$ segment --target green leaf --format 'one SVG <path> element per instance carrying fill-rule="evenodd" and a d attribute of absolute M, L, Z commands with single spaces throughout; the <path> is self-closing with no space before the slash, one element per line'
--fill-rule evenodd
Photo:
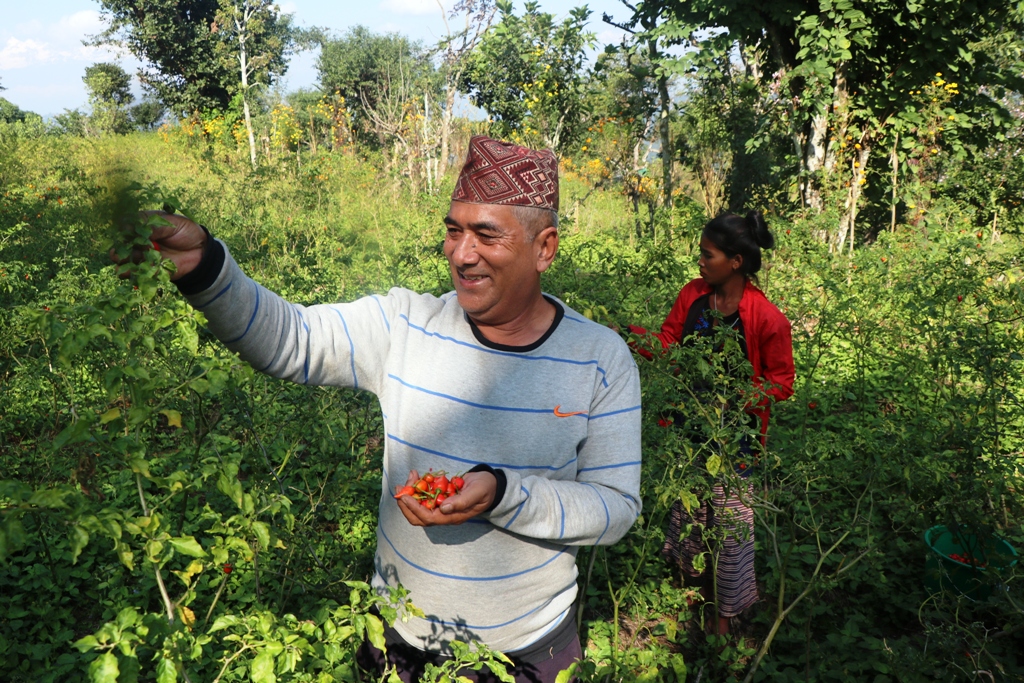
<path fill-rule="evenodd" d="M 713 476 L 717 476 L 717 475 L 721 468 L 721 458 L 718 454 L 710 456 L 707 460 L 706 465 L 707 472 Z"/>
<path fill-rule="evenodd" d="M 692 511 L 699 506 L 699 499 L 694 493 L 688 490 L 684 490 L 680 492 L 680 500 L 687 512 L 692 515 Z"/>
<path fill-rule="evenodd" d="M 91 635 L 88 635 L 73 643 L 73 647 L 84 653 L 96 648 L 99 644 L 95 636 Z"/>
<path fill-rule="evenodd" d="M 491 671 L 498 679 L 504 683 L 515 683 L 515 679 L 508 673 L 504 664 L 496 661 L 487 661 L 486 664 Z"/>
<path fill-rule="evenodd" d="M 243 490 L 241 483 L 237 478 L 237 466 L 229 465 L 220 473 L 217 483 L 217 488 L 226 495 L 240 508 L 242 507 Z"/>
<path fill-rule="evenodd" d="M 118 662 L 116 656 L 112 653 L 108 652 L 101 655 L 89 665 L 89 671 L 90 680 L 94 683 L 116 683 L 119 672 Z"/>
<path fill-rule="evenodd" d="M 116 621 L 117 625 L 122 629 L 127 628 L 135 624 L 138 619 L 138 613 L 134 607 L 126 607 L 117 614 Z"/>
<path fill-rule="evenodd" d="M 180 553 L 194 557 L 206 557 L 207 553 L 203 549 L 199 543 L 191 536 L 172 538 L 167 541 Z"/>
<path fill-rule="evenodd" d="M 156 668 L 157 678 L 157 683 L 175 683 L 177 679 L 177 671 L 173 662 L 169 659 L 163 656 L 159 661 Z"/>
<path fill-rule="evenodd" d="M 181 415 L 179 411 L 170 409 L 165 409 L 158 412 L 167 418 L 169 427 L 182 428 Z"/>
<path fill-rule="evenodd" d="M 250 672 L 253 683 L 276 683 L 276 676 L 274 672 L 274 659 L 268 652 L 264 651 L 255 657 L 251 664 Z"/>
<path fill-rule="evenodd" d="M 63 501 L 65 492 L 53 489 L 42 489 L 34 492 L 30 499 L 27 501 L 29 505 L 51 508 L 66 508 L 69 506 Z"/>
<path fill-rule="evenodd" d="M 106 424 L 120 417 L 120 410 L 117 408 L 111 408 L 100 416 L 99 421 L 100 425 Z"/>
<path fill-rule="evenodd" d="M 380 619 L 373 615 L 368 614 L 365 621 L 366 637 L 374 647 L 380 650 L 385 650 L 386 646 L 384 638 L 384 628 Z"/>
<path fill-rule="evenodd" d="M 215 620 L 209 631 L 211 633 L 238 625 L 240 621 L 239 617 L 232 615 L 222 615 Z"/>
<path fill-rule="evenodd" d="M 578 663 L 574 662 L 570 667 L 559 672 L 556 677 L 555 683 L 568 683 L 572 680 L 576 670 L 578 667 Z"/>
<path fill-rule="evenodd" d="M 256 537 L 262 549 L 267 549 L 270 545 L 270 535 L 269 528 L 264 522 L 252 522 L 252 530 Z"/>
<path fill-rule="evenodd" d="M 88 543 L 90 536 L 87 530 L 79 525 L 72 526 L 71 540 L 72 558 L 72 563 L 75 564 L 79 556 Z"/>

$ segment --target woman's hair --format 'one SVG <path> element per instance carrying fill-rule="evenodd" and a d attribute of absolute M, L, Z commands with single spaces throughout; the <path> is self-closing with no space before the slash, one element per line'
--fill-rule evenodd
<path fill-rule="evenodd" d="M 738 254 L 743 257 L 742 270 L 743 275 L 756 282 L 756 273 L 760 270 L 762 261 L 761 249 L 771 249 L 774 245 L 774 239 L 761 213 L 756 211 L 751 211 L 744 217 L 734 214 L 727 213 L 719 215 L 706 224 L 702 234 L 730 258 Z"/>

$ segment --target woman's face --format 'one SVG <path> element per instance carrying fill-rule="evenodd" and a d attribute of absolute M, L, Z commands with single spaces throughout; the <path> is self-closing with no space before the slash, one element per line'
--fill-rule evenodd
<path fill-rule="evenodd" d="M 699 244 L 700 254 L 698 264 L 701 276 L 709 286 L 719 286 L 735 276 L 742 276 L 742 256 L 738 254 L 730 258 L 710 240 L 703 234 Z"/>

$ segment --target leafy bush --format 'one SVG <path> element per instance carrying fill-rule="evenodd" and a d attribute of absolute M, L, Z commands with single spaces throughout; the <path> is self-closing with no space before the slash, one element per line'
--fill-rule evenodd
<path fill-rule="evenodd" d="M 415 596 L 376 597 L 364 584 L 371 572 L 381 452 L 379 408 L 367 396 L 345 390 L 297 387 L 266 379 L 239 362 L 205 331 L 203 315 L 183 303 L 154 259 L 135 280 L 117 280 L 105 252 L 128 239 L 144 243 L 150 226 L 135 223 L 127 235 L 111 231 L 137 202 L 148 208 L 167 202 L 189 210 L 227 243 L 242 265 L 265 285 L 303 303 L 349 299 L 397 285 L 438 293 L 451 287 L 439 240 L 445 194 L 412 194 L 367 162 L 340 152 L 286 159 L 256 172 L 184 132 L 98 140 L 23 140 L 0 152 L 0 359 L 0 589 L 9 600 L 0 620 L 0 678 L 13 681 L 138 680 L 352 680 L 353 648 L 365 637 L 378 640 L 382 621 L 415 609 Z M 668 508 L 675 499 L 694 505 L 727 472 L 740 436 L 750 433 L 725 356 L 690 346 L 640 363 L 644 397 L 644 515 L 619 545 L 580 552 L 580 618 L 588 655 L 575 672 L 583 680 L 807 679 L 974 680 L 988 670 L 1010 678 L 1021 675 L 1022 586 L 1014 572 L 996 578 L 1003 587 L 984 603 L 925 591 L 923 531 L 935 524 L 962 524 L 1022 546 L 1022 272 L 1016 235 L 992 236 L 937 208 L 915 228 L 886 233 L 848 258 L 830 255 L 809 219 L 772 224 L 780 243 L 760 281 L 793 323 L 798 380 L 795 397 L 774 407 L 770 440 L 754 477 L 758 574 L 764 600 L 729 643 L 702 635 L 695 596 L 659 558 Z M 695 224 L 660 242 L 626 242 L 633 229 L 626 197 L 613 188 L 586 192 L 581 180 L 571 180 L 560 253 L 544 289 L 600 322 L 658 327 L 683 283 L 695 276 Z M 693 399 L 689 391 L 697 379 L 712 388 L 713 401 Z M 499 661 L 467 651 L 465 664 Z"/>

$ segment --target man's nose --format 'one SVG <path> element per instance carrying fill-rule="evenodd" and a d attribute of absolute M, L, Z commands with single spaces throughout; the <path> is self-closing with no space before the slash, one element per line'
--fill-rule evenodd
<path fill-rule="evenodd" d="M 452 253 L 452 261 L 458 265 L 466 265 L 475 263 L 479 260 L 479 256 L 477 252 L 477 241 L 476 236 L 471 233 L 463 233 L 458 239 Z"/>

